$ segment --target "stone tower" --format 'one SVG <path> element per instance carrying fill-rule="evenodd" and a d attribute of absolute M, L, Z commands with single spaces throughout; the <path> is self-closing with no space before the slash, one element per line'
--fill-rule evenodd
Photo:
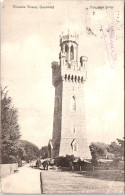
<path fill-rule="evenodd" d="M 70 34 L 64 36 L 60 36 L 60 46 L 61 50 L 59 56 L 60 62 L 52 62 L 52 82 L 55 88 L 55 104 L 54 111 L 53 130 L 53 134 L 52 139 L 49 143 L 49 153 L 52 158 L 60 156 L 73 155 L 82 158 L 90 158 L 90 153 L 89 148 L 87 142 L 85 125 L 84 102 L 84 83 L 87 77 L 87 57 L 83 56 L 80 57 L 80 64 L 78 58 L 78 39 L 79 39 L 78 35 L 68 35 Z"/>

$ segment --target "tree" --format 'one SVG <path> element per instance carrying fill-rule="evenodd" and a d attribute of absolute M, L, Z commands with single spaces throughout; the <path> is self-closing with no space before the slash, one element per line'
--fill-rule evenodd
<path fill-rule="evenodd" d="M 18 141 L 21 135 L 20 134 L 20 128 L 18 122 L 18 112 L 17 108 L 14 107 L 12 103 L 12 98 L 10 97 L 8 97 L 8 91 L 5 92 L 6 88 L 6 86 L 3 90 L 1 87 L 1 148 L 2 146 L 1 151 L 2 163 L 9 163 L 16 162 L 16 159 L 18 155 Z"/>
<path fill-rule="evenodd" d="M 113 143 L 112 141 L 108 148 L 108 152 L 109 152 L 115 155 L 115 158 L 120 158 L 124 157 L 124 149 L 125 141 L 125 137 L 122 138 L 124 139 L 117 139 L 117 142 L 114 141 Z"/>
<path fill-rule="evenodd" d="M 20 146 L 20 148 L 23 148 L 22 160 L 26 160 L 28 162 L 32 160 L 34 160 L 38 158 L 39 156 L 39 148 L 34 144 L 28 141 L 24 140 L 20 140 L 19 142 Z"/>
<path fill-rule="evenodd" d="M 89 147 L 90 149 L 91 154 L 92 158 L 92 159 L 91 163 L 92 161 L 93 171 L 95 168 L 96 165 L 97 167 L 97 159 L 106 155 L 107 154 L 107 150 L 108 146 L 104 143 L 100 142 L 92 142 Z"/>
<path fill-rule="evenodd" d="M 117 139 L 119 146 L 119 155 L 123 157 L 124 157 L 124 153 L 125 149 L 124 151 L 125 141 L 125 137 L 123 137 L 122 141 L 121 139 Z"/>
<path fill-rule="evenodd" d="M 43 146 L 40 150 L 40 152 L 39 150 L 40 155 L 43 159 L 48 158 L 48 146 Z"/>
<path fill-rule="evenodd" d="M 90 151 L 92 156 L 94 152 L 94 156 L 95 154 L 98 158 L 101 157 L 105 156 L 107 153 L 107 148 L 108 148 L 107 144 L 106 144 L 102 142 L 92 142 L 89 147 L 90 147 Z"/>

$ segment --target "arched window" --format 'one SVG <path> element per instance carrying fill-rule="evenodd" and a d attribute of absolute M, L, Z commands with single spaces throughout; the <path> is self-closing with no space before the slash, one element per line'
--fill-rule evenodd
<path fill-rule="evenodd" d="M 71 68 L 71 64 L 69 62 L 68 64 L 68 68 Z"/>
<path fill-rule="evenodd" d="M 70 51 L 70 60 L 73 60 L 74 58 L 74 48 L 75 47 L 71 46 Z"/>
<path fill-rule="evenodd" d="M 71 111 L 76 111 L 76 100 L 75 96 L 72 96 L 71 99 Z"/>
<path fill-rule="evenodd" d="M 61 50 L 63 53 L 63 46 L 61 46 Z"/>
<path fill-rule="evenodd" d="M 77 151 L 77 143 L 74 143 L 74 149 L 73 147 L 74 151 Z"/>
<path fill-rule="evenodd" d="M 65 74 L 65 80 L 67 80 L 67 74 Z"/>
<path fill-rule="evenodd" d="M 83 82 L 83 77 L 81 77 L 81 82 Z"/>
<path fill-rule="evenodd" d="M 76 140 L 74 139 L 71 144 L 71 145 L 73 152 L 77 152 L 78 150 L 78 144 Z"/>
<path fill-rule="evenodd" d="M 80 82 L 80 76 L 78 76 L 78 82 Z"/>
<path fill-rule="evenodd" d="M 75 76 L 75 83 L 77 80 L 77 76 Z"/>
<path fill-rule="evenodd" d="M 68 47 L 69 46 L 65 45 L 65 52 L 68 52 Z"/>
<path fill-rule="evenodd" d="M 69 49 L 67 45 L 65 45 L 65 49 L 66 57 L 66 62 L 68 62 L 68 51 Z"/>

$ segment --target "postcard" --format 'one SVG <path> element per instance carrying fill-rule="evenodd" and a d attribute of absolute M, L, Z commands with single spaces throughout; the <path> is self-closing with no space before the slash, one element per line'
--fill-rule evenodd
<path fill-rule="evenodd" d="M 83 194 L 99 193 L 106 194 L 124 194 L 124 81 L 124 0 L 118 0 L 109 1 L 98 0 L 10 0 L 2 0 L 1 5 L 1 163 L 0 167 L 1 177 L 1 193 L 48 194 Z"/>

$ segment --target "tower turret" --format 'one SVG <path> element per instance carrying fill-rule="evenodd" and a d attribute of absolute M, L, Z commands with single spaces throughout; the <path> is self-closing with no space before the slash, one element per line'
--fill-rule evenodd
<path fill-rule="evenodd" d="M 60 61 L 60 65 L 68 65 L 74 62 L 77 64 L 78 60 L 78 39 L 79 39 L 78 35 L 74 34 L 76 35 L 72 35 L 68 34 L 69 35 L 62 36 L 64 35 L 60 36 L 60 43 L 61 51 L 59 57 Z"/>

